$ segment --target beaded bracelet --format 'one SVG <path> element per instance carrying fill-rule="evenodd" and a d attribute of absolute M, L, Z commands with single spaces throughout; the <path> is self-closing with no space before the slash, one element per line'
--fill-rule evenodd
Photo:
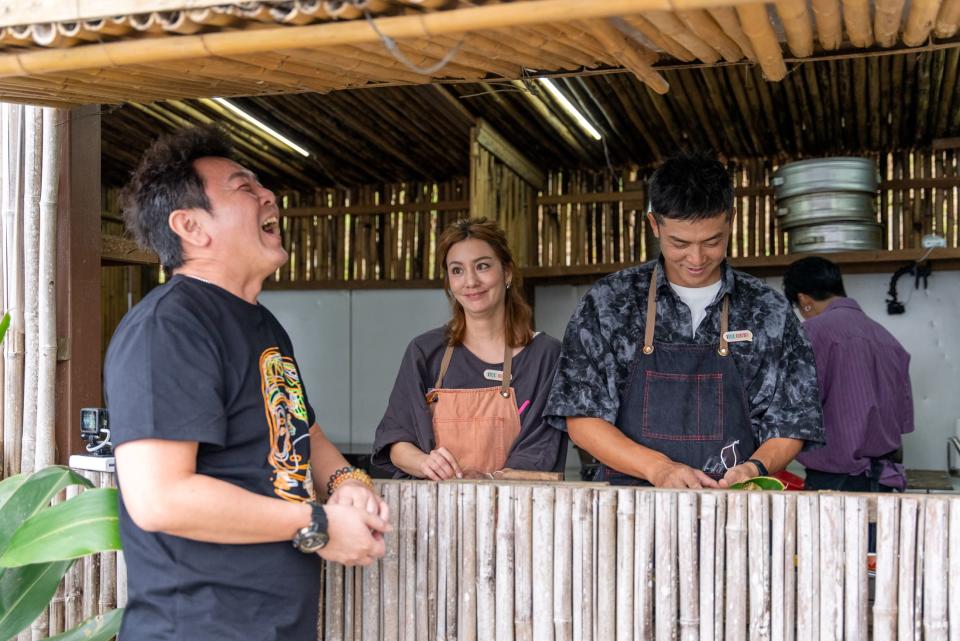
<path fill-rule="evenodd" d="M 350 466 L 346 466 L 335 471 L 329 478 L 327 485 L 327 495 L 330 496 L 345 482 L 349 480 L 355 480 L 360 482 L 367 486 L 371 491 L 376 491 L 371 478 L 364 470 Z"/>

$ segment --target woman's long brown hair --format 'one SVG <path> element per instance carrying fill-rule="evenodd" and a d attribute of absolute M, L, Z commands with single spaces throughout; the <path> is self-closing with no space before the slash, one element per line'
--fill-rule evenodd
<path fill-rule="evenodd" d="M 448 227 L 441 235 L 438 241 L 438 261 L 442 267 L 445 290 L 451 303 L 453 316 L 447 328 L 448 339 L 455 344 L 462 344 L 466 330 L 466 322 L 465 313 L 462 306 L 451 293 L 447 268 L 447 255 L 453 245 L 469 238 L 481 240 L 489 244 L 500 261 L 505 272 L 511 272 L 511 286 L 506 290 L 505 303 L 505 335 L 510 347 L 519 347 L 528 345 L 533 338 L 532 321 L 532 310 L 523 298 L 521 274 L 516 267 L 504 232 L 496 222 L 485 218 L 459 220 Z"/>

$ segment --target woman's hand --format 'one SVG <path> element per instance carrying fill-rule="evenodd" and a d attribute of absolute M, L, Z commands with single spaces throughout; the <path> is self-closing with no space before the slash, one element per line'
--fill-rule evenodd
<path fill-rule="evenodd" d="M 440 481 L 455 478 L 463 478 L 463 473 L 456 459 L 453 454 L 443 447 L 438 447 L 428 454 L 424 454 L 420 464 L 421 477 L 430 479 L 436 481 Z"/>

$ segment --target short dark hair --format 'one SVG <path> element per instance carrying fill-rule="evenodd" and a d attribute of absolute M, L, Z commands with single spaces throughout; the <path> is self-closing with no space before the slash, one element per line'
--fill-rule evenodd
<path fill-rule="evenodd" d="M 232 158 L 232 143 L 224 131 L 214 124 L 182 129 L 159 138 L 144 154 L 130 181 L 121 194 L 121 204 L 126 227 L 140 246 L 156 253 L 164 270 L 169 273 L 183 263 L 181 240 L 168 225 L 169 214 L 178 209 L 200 208 L 209 210 L 210 204 L 205 192 L 203 181 L 194 166 L 194 160 L 205 157 Z"/>
<path fill-rule="evenodd" d="M 795 305 L 799 303 L 798 295 L 802 293 L 818 301 L 825 300 L 833 296 L 846 297 L 841 271 L 836 264 L 826 259 L 816 256 L 811 256 L 796 261 L 789 266 L 784 274 L 783 281 L 784 294 L 791 303 Z"/>
<path fill-rule="evenodd" d="M 694 221 L 713 218 L 725 214 L 729 220 L 732 215 L 734 197 L 732 180 L 725 166 L 710 153 L 699 151 L 679 153 L 668 158 L 656 169 L 649 182 L 649 192 L 651 212 L 659 223 L 665 218 Z"/>

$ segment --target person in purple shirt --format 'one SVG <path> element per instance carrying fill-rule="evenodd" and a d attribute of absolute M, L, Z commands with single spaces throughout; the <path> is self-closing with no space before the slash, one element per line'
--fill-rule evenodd
<path fill-rule="evenodd" d="M 826 442 L 826 447 L 799 454 L 796 459 L 806 467 L 805 488 L 816 490 L 902 492 L 906 486 L 906 477 L 901 460 L 902 435 L 914 431 L 914 417 L 909 367 L 910 356 L 893 336 L 878 323 L 867 316 L 853 299 L 847 297 L 839 268 L 831 261 L 818 257 L 807 257 L 791 264 L 784 275 L 784 293 L 805 320 L 804 329 L 813 349 L 819 385 Z"/>

